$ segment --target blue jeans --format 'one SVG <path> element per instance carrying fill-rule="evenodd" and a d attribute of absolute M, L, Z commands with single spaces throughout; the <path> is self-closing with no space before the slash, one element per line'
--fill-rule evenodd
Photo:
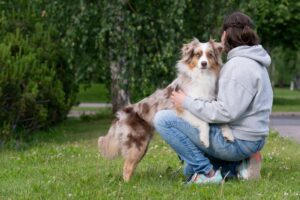
<path fill-rule="evenodd" d="M 210 144 L 208 148 L 205 148 L 200 141 L 198 129 L 189 124 L 188 122 L 177 116 L 176 112 L 172 110 L 162 110 L 157 112 L 154 119 L 154 126 L 161 136 L 175 151 L 183 161 L 185 161 L 186 165 L 184 169 L 184 175 L 189 176 L 195 173 L 207 174 L 212 169 L 216 169 L 222 166 L 223 172 L 228 171 L 232 177 L 236 175 L 236 168 L 242 159 L 247 158 L 254 153 L 262 149 L 264 145 L 264 139 L 259 141 L 248 141 L 235 139 L 234 143 L 226 141 L 222 135 L 220 126 L 212 123 L 210 126 L 210 131 L 209 138 Z"/>

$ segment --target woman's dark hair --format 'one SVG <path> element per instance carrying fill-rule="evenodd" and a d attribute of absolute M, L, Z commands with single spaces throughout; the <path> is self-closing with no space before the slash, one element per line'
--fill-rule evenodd
<path fill-rule="evenodd" d="M 225 30 L 226 32 L 226 36 L 224 46 L 225 44 L 225 51 L 228 52 L 232 49 L 236 47 L 244 45 L 253 46 L 259 44 L 259 38 L 253 29 L 254 29 L 254 25 L 253 22 L 250 17 L 243 13 L 239 12 L 234 12 L 225 18 L 223 23 L 222 30 L 222 34 Z"/>

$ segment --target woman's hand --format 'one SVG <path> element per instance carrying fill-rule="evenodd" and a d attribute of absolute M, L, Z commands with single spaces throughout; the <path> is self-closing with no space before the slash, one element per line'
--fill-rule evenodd
<path fill-rule="evenodd" d="M 171 97 L 170 97 L 174 104 L 176 108 L 183 108 L 183 102 L 185 98 L 187 95 L 181 90 L 177 91 L 179 92 L 174 91 L 172 92 Z"/>

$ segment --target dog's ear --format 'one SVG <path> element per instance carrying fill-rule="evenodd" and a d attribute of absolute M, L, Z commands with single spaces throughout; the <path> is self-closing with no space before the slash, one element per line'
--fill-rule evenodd
<path fill-rule="evenodd" d="M 215 42 L 215 48 L 219 51 L 217 52 L 222 53 L 224 49 L 223 45 L 221 44 L 223 43 Z"/>
<path fill-rule="evenodd" d="M 214 41 L 216 40 L 210 39 L 209 42 L 216 51 L 217 49 L 217 51 L 219 54 L 223 52 L 224 48 L 222 44 L 223 43 L 217 42 Z"/>
<path fill-rule="evenodd" d="M 181 50 L 182 56 L 180 61 L 186 63 L 190 63 L 194 54 L 194 51 L 198 44 L 200 43 L 198 39 L 194 38 L 190 43 L 186 44 L 184 44 Z"/>

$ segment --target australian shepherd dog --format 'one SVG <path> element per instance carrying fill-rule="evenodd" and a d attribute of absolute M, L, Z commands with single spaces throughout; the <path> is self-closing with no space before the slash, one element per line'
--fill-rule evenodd
<path fill-rule="evenodd" d="M 172 91 L 182 90 L 186 94 L 194 98 L 198 98 L 209 101 L 216 99 L 216 92 L 218 75 L 222 64 L 221 55 L 222 49 L 222 45 L 212 40 L 203 44 L 196 38 L 189 43 L 183 45 L 181 58 L 177 63 L 176 67 L 178 72 L 177 77 L 173 82 L 163 89 L 156 90 L 153 94 L 137 103 L 129 105 L 121 109 L 116 113 L 116 117 L 110 127 L 106 136 L 99 137 L 98 142 L 99 149 L 103 156 L 111 159 L 121 154 L 124 158 L 123 179 L 129 181 L 138 163 L 142 159 L 146 152 L 154 131 L 153 122 L 153 118 L 158 111 L 164 109 L 172 109 L 177 110 L 177 114 L 184 119 L 200 130 L 200 140 L 205 147 L 209 147 L 209 124 L 196 117 L 188 111 L 176 109 L 170 98 Z M 228 126 L 222 126 L 222 132 L 225 139 L 233 141 L 233 137 Z"/>

